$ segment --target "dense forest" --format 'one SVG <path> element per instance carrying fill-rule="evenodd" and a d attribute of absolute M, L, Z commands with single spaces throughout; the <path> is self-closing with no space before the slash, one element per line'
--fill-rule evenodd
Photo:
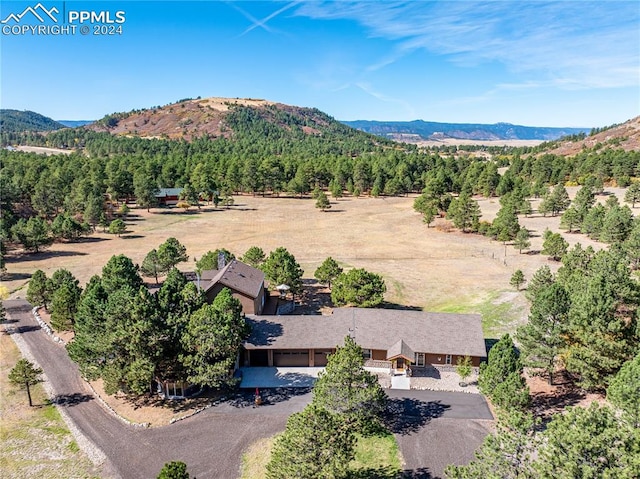
<path fill-rule="evenodd" d="M 40 114 L 30 111 L 23 111 L 8 109 L 0 109 L 0 131 L 5 132 L 43 131 L 54 130 L 58 130 L 66 126 Z"/>

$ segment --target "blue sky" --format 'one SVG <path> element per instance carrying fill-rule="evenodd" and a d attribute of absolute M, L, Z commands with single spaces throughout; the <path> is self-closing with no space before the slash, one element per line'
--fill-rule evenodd
<path fill-rule="evenodd" d="M 294 105 L 316 107 L 341 120 L 415 120 L 488 123 L 503 122 L 536 126 L 604 126 L 640 115 L 640 3 L 636 1 L 492 1 L 334 2 L 102 1 L 40 1 L 44 7 L 67 11 L 125 11 L 122 35 L 0 35 L 0 104 L 3 108 L 30 109 L 57 119 L 97 119 L 108 113 L 161 105 L 187 97 L 210 96 L 262 98 Z M 39 2 L 1 2 L 0 20 Z M 39 23 L 26 15 L 20 23 Z"/>

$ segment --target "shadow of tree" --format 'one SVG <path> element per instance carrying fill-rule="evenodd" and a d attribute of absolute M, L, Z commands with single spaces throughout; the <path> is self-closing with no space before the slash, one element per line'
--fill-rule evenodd
<path fill-rule="evenodd" d="M 53 251 L 49 250 L 47 251 L 41 251 L 37 253 L 25 253 L 14 256 L 9 254 L 6 258 L 7 263 L 16 263 L 40 260 L 54 258 L 59 257 L 82 256 L 87 255 L 87 253 L 75 251 Z"/>
<path fill-rule="evenodd" d="M 3 281 L 11 281 L 22 280 L 26 280 L 31 278 L 32 274 L 28 273 L 5 273 L 2 278 Z"/>
<path fill-rule="evenodd" d="M 432 476 L 428 468 L 418 468 L 411 470 L 404 470 L 401 475 L 401 479 L 439 479 Z"/>
<path fill-rule="evenodd" d="M 41 327 L 36 325 L 30 325 L 26 326 L 19 326 L 14 328 L 9 332 L 12 333 L 16 333 L 20 334 L 25 333 L 42 330 L 41 329 Z"/>
<path fill-rule="evenodd" d="M 73 393 L 71 394 L 61 394 L 54 396 L 51 400 L 51 404 L 61 405 L 65 406 L 70 407 L 77 405 L 81 403 L 90 401 L 96 399 L 91 395 L 84 394 L 78 393 Z"/>
<path fill-rule="evenodd" d="M 406 305 L 404 305 L 386 301 L 382 303 L 381 307 L 385 309 L 403 310 L 414 311 L 423 311 L 423 308 L 421 307 Z"/>
<path fill-rule="evenodd" d="M 433 418 L 441 417 L 450 406 L 437 401 L 424 402 L 413 398 L 395 398 L 388 400 L 386 412 L 384 416 L 384 420 L 385 424 L 390 431 L 397 434 L 404 435 L 418 431 Z"/>
<path fill-rule="evenodd" d="M 252 332 L 248 340 L 251 344 L 258 346 L 267 346 L 273 343 L 274 338 L 276 338 L 282 335 L 283 331 L 282 325 L 264 319 L 258 320 L 247 318 L 247 321 L 251 327 Z"/>
<path fill-rule="evenodd" d="M 293 397 L 308 394 L 312 388 L 308 387 L 304 388 L 272 388 L 258 389 L 263 402 L 260 407 L 272 405 L 286 401 Z M 235 407 L 240 408 L 251 406 L 255 406 L 255 389 L 251 388 L 252 389 L 242 390 L 233 398 L 229 400 L 229 404 Z"/>
<path fill-rule="evenodd" d="M 397 479 L 399 476 L 399 471 L 391 466 L 385 466 L 387 467 L 375 468 L 364 468 L 349 472 L 348 479 Z"/>
<path fill-rule="evenodd" d="M 331 296 L 329 288 L 324 285 L 319 284 L 315 279 L 303 279 L 303 292 L 298 296 L 299 304 L 296 308 L 296 314 L 321 314 L 321 309 L 332 306 Z"/>

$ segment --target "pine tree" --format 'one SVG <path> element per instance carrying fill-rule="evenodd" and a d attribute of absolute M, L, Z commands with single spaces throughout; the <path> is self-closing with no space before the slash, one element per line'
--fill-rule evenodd
<path fill-rule="evenodd" d="M 480 209 L 478 203 L 472 199 L 470 195 L 466 193 L 461 193 L 457 199 L 452 200 L 447 212 L 447 216 L 453 221 L 455 227 L 460 228 L 463 232 L 476 231 L 478 226 L 479 219 L 481 215 Z"/>
<path fill-rule="evenodd" d="M 233 297 L 229 289 L 224 288 L 216 297 L 212 305 L 206 304 L 192 314 L 187 325 L 181 341 L 185 350 L 180 359 L 187 372 L 189 381 L 197 385 L 215 387 L 233 383 L 231 373 L 242 342 L 248 334 L 248 327 L 242 315 L 242 307 L 239 300 Z"/>
<path fill-rule="evenodd" d="M 529 231 L 525 228 L 521 228 L 516 235 L 514 242 L 514 247 L 519 250 L 520 255 L 523 249 L 527 249 L 531 246 L 531 242 L 529 240 L 530 236 Z"/>
<path fill-rule="evenodd" d="M 259 268 L 264 262 L 266 258 L 265 254 L 262 248 L 255 246 L 251 246 L 245 253 L 241 258 L 241 261 L 255 268 Z"/>
<path fill-rule="evenodd" d="M 109 225 L 109 233 L 112 234 L 116 234 L 119 238 L 126 230 L 126 226 L 125 222 L 121 219 L 117 219 L 113 220 Z"/>
<path fill-rule="evenodd" d="M 342 416 L 312 404 L 302 411 L 291 415 L 287 422 L 286 430 L 277 437 L 272 448 L 270 461 L 267 465 L 267 479 L 293 479 L 304 478 L 335 479 L 347 477 L 348 465 L 355 455 L 355 436 L 349 424 L 345 422 Z"/>
<path fill-rule="evenodd" d="M 302 276 L 304 272 L 296 261 L 294 256 L 283 247 L 279 247 L 271 252 L 262 267 L 266 277 L 273 286 L 284 284 L 288 285 L 292 293 L 299 293 L 302 288 Z"/>
<path fill-rule="evenodd" d="M 156 284 L 158 284 L 158 275 L 164 273 L 163 267 L 158 256 L 158 253 L 156 249 L 153 249 L 146 255 L 141 265 L 140 270 L 143 276 L 147 277 L 151 277 L 155 279 Z"/>
<path fill-rule="evenodd" d="M 315 207 L 320 209 L 320 210 L 324 212 L 326 210 L 331 208 L 331 205 L 329 200 L 326 194 L 322 191 L 320 191 L 316 201 Z"/>
<path fill-rule="evenodd" d="M 517 269 L 513 274 L 510 280 L 510 285 L 514 287 L 519 291 L 521 287 L 526 281 L 526 280 L 522 271 L 523 270 Z"/>
<path fill-rule="evenodd" d="M 333 413 L 342 415 L 350 426 L 356 426 L 362 430 L 366 429 L 377 423 L 386 405 L 386 396 L 379 383 L 376 376 L 363 369 L 364 362 L 362 350 L 351 337 L 347 336 L 343 346 L 337 348 L 335 353 L 330 355 L 325 370 L 321 372 L 315 385 L 312 404 Z"/>
<path fill-rule="evenodd" d="M 36 270 L 33 274 L 29 282 L 26 297 L 28 302 L 35 306 L 43 306 L 48 309 L 50 300 L 50 296 L 48 286 L 48 280 L 45 273 L 41 270 Z"/>
<path fill-rule="evenodd" d="M 178 264 L 188 260 L 188 256 L 186 252 L 186 247 L 179 242 L 176 238 L 170 237 L 158 247 L 157 254 L 157 258 L 163 272 L 167 272 Z"/>
<path fill-rule="evenodd" d="M 340 274 L 335 280 L 333 286 L 331 294 L 332 301 L 335 305 L 340 306 L 348 305 L 360 307 L 375 307 L 380 305 L 383 301 L 386 290 L 386 286 L 382 277 L 374 273 L 371 273 L 363 269 L 353 269 L 345 273 Z"/>
<path fill-rule="evenodd" d="M 332 257 L 327 257 L 324 261 L 315 271 L 314 276 L 320 283 L 327 284 L 330 289 L 331 287 L 331 283 L 344 271 L 339 265 Z"/>
<path fill-rule="evenodd" d="M 568 328 L 568 314 L 570 307 L 570 298 L 565 289 L 554 282 L 537 290 L 531 308 L 528 323 L 518 329 L 517 337 L 521 347 L 522 360 L 525 366 L 543 369 L 548 376 L 549 384 L 553 384 L 553 374 L 556 368 L 560 354 L 565 346 L 565 334 Z"/>
<path fill-rule="evenodd" d="M 564 239 L 559 233 L 553 233 L 549 232 L 549 234 L 545 234 L 545 238 L 543 242 L 543 247 L 542 254 L 547 255 L 552 259 L 557 261 L 561 259 L 563 255 L 567 252 L 568 247 L 568 243 Z"/>
<path fill-rule="evenodd" d="M 607 398 L 612 404 L 623 412 L 624 417 L 633 428 L 640 428 L 640 352 L 635 358 L 625 363 L 620 370 L 611 381 L 607 391 Z"/>
<path fill-rule="evenodd" d="M 635 203 L 640 201 L 640 182 L 633 182 L 629 187 L 625 193 L 624 200 L 625 202 L 632 203 L 632 208 L 635 208 Z"/>
<path fill-rule="evenodd" d="M 33 406 L 30 387 L 42 381 L 41 375 L 43 370 L 35 367 L 32 363 L 25 359 L 20 359 L 10 372 L 8 378 L 11 384 L 26 390 L 28 398 L 29 406 Z"/>
<path fill-rule="evenodd" d="M 191 479 L 187 471 L 187 466 L 184 462 L 178 461 L 172 461 L 165 464 L 156 479 Z"/>

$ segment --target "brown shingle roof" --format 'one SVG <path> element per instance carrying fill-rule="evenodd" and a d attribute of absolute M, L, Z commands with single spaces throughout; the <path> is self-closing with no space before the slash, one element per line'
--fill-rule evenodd
<path fill-rule="evenodd" d="M 263 285 L 265 277 L 263 272 L 255 268 L 234 259 L 229 262 L 222 270 L 208 270 L 202 272 L 202 280 L 211 279 L 202 285 L 206 292 L 217 284 L 220 284 L 231 289 L 242 293 L 250 297 L 257 298 Z"/>
<path fill-rule="evenodd" d="M 397 358 L 402 357 L 406 358 L 411 361 L 414 361 L 415 356 L 415 352 L 401 339 L 389 348 L 387 350 L 387 355 L 386 359 L 389 360 Z"/>
<path fill-rule="evenodd" d="M 384 309 L 346 308 L 336 308 L 331 315 L 250 316 L 249 320 L 253 328 L 251 336 L 245 343 L 245 349 L 288 349 L 305 348 L 328 349 L 342 344 L 345 336 L 349 335 L 355 325 L 355 337 L 358 344 L 367 349 L 389 350 L 400 341 L 404 341 L 405 347 L 412 351 L 419 352 L 475 356 L 480 357 L 487 356 L 481 324 L 481 316 L 476 314 L 460 314 Z"/>

